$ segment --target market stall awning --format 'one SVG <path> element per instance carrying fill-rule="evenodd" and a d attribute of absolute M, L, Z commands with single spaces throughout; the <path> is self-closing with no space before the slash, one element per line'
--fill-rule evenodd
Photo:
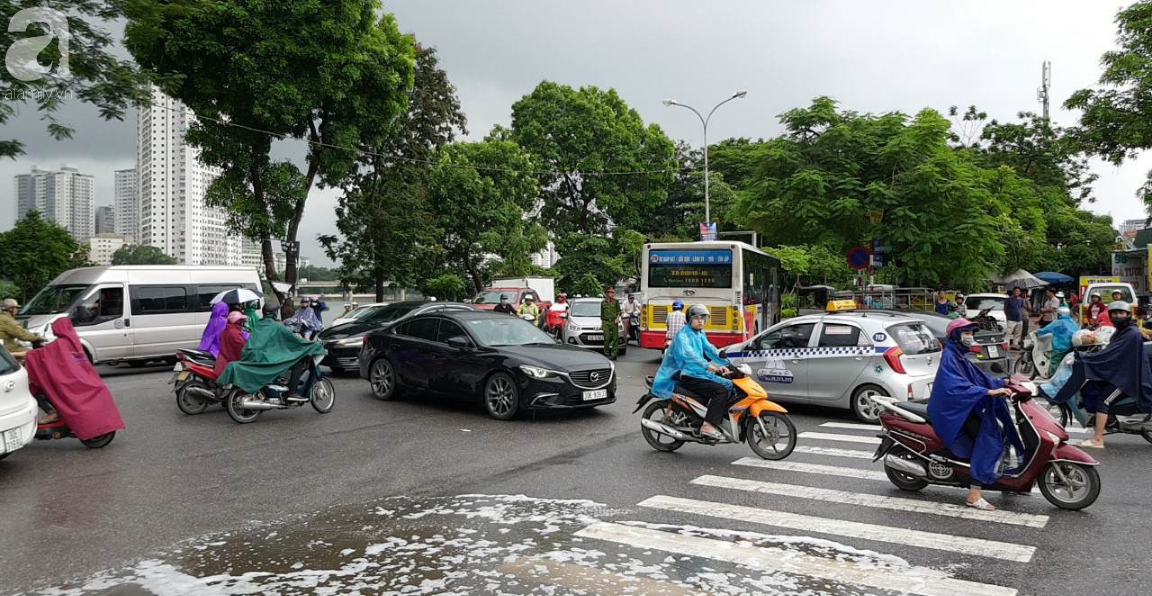
<path fill-rule="evenodd" d="M 1053 272 L 1042 272 L 1035 275 L 1035 277 L 1050 284 L 1063 284 L 1072 283 L 1075 279 L 1070 276 L 1061 273 Z"/>
<path fill-rule="evenodd" d="M 1049 283 L 1042 280 L 1022 269 L 1020 269 L 1006 276 L 996 276 L 991 279 L 996 284 L 1010 288 L 1019 287 L 1023 289 L 1027 289 L 1046 286 Z"/>

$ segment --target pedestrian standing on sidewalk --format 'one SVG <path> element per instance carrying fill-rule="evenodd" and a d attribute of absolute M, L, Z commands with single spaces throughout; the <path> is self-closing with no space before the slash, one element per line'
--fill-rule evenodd
<path fill-rule="evenodd" d="M 601 319 L 604 336 L 605 355 L 612 360 L 616 360 L 619 349 L 620 321 L 622 312 L 620 304 L 616 301 L 614 288 L 609 287 L 605 292 L 605 297 L 601 305 Z"/>
<path fill-rule="evenodd" d="M 1004 306 L 1004 310 L 1006 318 L 1006 332 L 1012 349 L 1018 349 L 1022 339 L 1023 323 L 1023 317 L 1028 314 L 1029 308 L 1023 297 L 1023 293 L 1020 287 L 1015 287 L 1005 302 Z"/>
<path fill-rule="evenodd" d="M 1040 320 L 1043 326 L 1053 322 L 1057 319 L 1057 311 L 1062 305 L 1053 288 L 1046 288 L 1045 301 L 1041 311 Z"/>

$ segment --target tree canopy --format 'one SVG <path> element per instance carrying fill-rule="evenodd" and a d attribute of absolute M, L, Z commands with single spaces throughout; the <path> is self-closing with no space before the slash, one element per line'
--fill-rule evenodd
<path fill-rule="evenodd" d="M 0 264 L 0 279 L 6 279 L 18 288 L 16 295 L 21 302 L 26 302 L 59 274 L 71 269 L 88 265 L 87 252 L 66 229 L 54 222 L 44 220 L 37 211 L 30 211 L 9 231 L 0 233 L 0 255 L 4 256 Z"/>
<path fill-rule="evenodd" d="M 113 253 L 111 265 L 173 265 L 177 263 L 176 259 L 172 258 L 157 247 L 129 244 L 121 247 Z"/>

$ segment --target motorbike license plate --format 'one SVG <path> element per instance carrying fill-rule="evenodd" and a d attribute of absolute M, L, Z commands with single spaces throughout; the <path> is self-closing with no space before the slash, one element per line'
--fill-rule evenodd
<path fill-rule="evenodd" d="M 601 335 L 590 335 L 588 336 L 587 337 L 588 341 L 603 341 L 605 336 Z"/>
<path fill-rule="evenodd" d="M 987 346 L 988 353 L 990 358 L 1000 358 L 1000 353 L 999 348 L 996 346 Z"/>
<path fill-rule="evenodd" d="M 12 452 L 22 447 L 23 443 L 21 438 L 20 429 L 17 428 L 3 431 L 3 440 L 4 452 Z"/>
<path fill-rule="evenodd" d="M 190 371 L 180 371 L 176 376 L 176 381 L 181 382 L 185 381 L 190 375 Z"/>
<path fill-rule="evenodd" d="M 586 391 L 583 392 L 583 401 L 589 401 L 603 399 L 607 398 L 608 394 L 607 389 L 598 390 Z"/>

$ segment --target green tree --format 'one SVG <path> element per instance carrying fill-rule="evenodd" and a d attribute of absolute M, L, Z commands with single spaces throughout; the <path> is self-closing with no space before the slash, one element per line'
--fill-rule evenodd
<path fill-rule="evenodd" d="M 636 230 L 646 235 L 653 241 L 691 241 L 700 239 L 699 225 L 705 218 L 703 159 L 702 150 L 693 148 L 685 143 L 676 143 L 676 158 L 679 170 L 669 188 L 668 197 L 665 203 L 648 211 L 647 216 L 640 221 Z M 710 171 L 710 203 L 712 219 L 717 223 L 719 231 L 733 230 L 738 227 L 731 219 L 731 211 L 736 199 L 736 190 L 726 183 L 723 176 L 716 171 Z"/>
<path fill-rule="evenodd" d="M 843 287 L 850 282 L 854 274 L 848 266 L 844 255 L 836 254 L 827 247 L 820 245 L 799 245 L 795 246 L 778 246 L 765 251 L 780 259 L 790 283 L 782 284 L 788 287 L 799 287 L 818 284 L 839 286 Z"/>
<path fill-rule="evenodd" d="M 546 245 L 547 235 L 525 219 L 525 211 L 532 206 L 539 192 L 539 186 L 531 172 L 534 168 L 533 157 L 509 140 L 489 139 L 478 143 L 456 143 L 445 146 L 439 153 L 438 161 L 429 174 L 429 194 L 427 204 L 435 226 L 442 233 L 438 245 L 443 247 L 447 262 L 471 281 L 476 292 L 483 289 L 491 264 L 488 255 L 496 255 L 506 263 L 513 262 L 541 249 Z M 511 238 L 519 241 L 506 242 Z"/>
<path fill-rule="evenodd" d="M 347 0 L 342 2 L 237 0 L 222 2 L 128 0 L 126 46 L 164 92 L 182 101 L 199 115 L 185 138 L 201 150 L 201 160 L 224 171 L 218 183 L 226 190 L 212 193 L 211 203 L 226 205 L 237 217 L 231 222 L 248 237 L 260 239 L 268 280 L 278 280 L 272 243 L 274 237 L 295 245 L 307 197 L 314 186 L 339 186 L 356 163 L 357 150 L 384 136 L 404 109 L 415 69 L 412 38 L 401 34 L 392 15 L 381 14 L 378 0 Z M 274 140 L 305 140 L 307 171 L 301 172 L 293 163 L 271 159 Z M 296 251 L 286 253 L 285 281 L 294 285 L 298 276 Z"/>
<path fill-rule="evenodd" d="M 343 183 L 344 193 L 337 208 L 337 224 L 340 234 L 320 237 L 329 257 L 341 263 L 340 276 L 346 283 L 375 289 L 378 301 L 383 299 L 384 282 L 389 280 L 412 288 L 428 274 L 428 263 L 443 261 L 436 243 L 436 233 L 426 203 L 429 165 L 437 150 L 454 141 L 458 134 L 466 134 L 466 122 L 453 86 L 444 71 L 439 68 L 435 49 L 417 46 L 415 82 L 409 98 L 407 113 L 384 135 L 375 141 L 371 153 L 363 155 L 356 167 Z"/>
<path fill-rule="evenodd" d="M 171 265 L 176 264 L 177 260 L 166 254 L 160 249 L 156 247 L 131 244 L 123 246 L 115 251 L 112 256 L 112 265 Z"/>
<path fill-rule="evenodd" d="M 14 283 L 4 280 L 0 280 L 0 300 L 11 298 L 17 298 L 21 295 L 19 287 Z"/>
<path fill-rule="evenodd" d="M 48 67 L 48 72 L 18 72 L 19 78 L 6 68 L 0 69 L 0 125 L 7 123 L 25 105 L 33 105 L 47 124 L 47 132 L 56 140 L 71 139 L 75 130 L 57 119 L 56 113 L 72 97 L 96 107 L 104 120 L 123 120 L 127 107 L 146 100 L 148 96 L 135 66 L 131 61 L 118 58 L 110 50 L 114 43 L 112 36 L 100 25 L 123 17 L 123 3 L 117 0 L 0 0 L 0 12 L 5 23 L 17 25 L 12 18 L 20 11 L 31 8 L 52 10 L 65 17 L 69 39 L 66 73 L 63 60 L 60 23 L 48 23 L 40 20 L 28 23 L 23 31 L 12 31 L 20 26 L 0 28 L 0 44 L 17 63 L 22 58 L 34 60 L 43 68 Z M 0 139 L 0 157 L 14 158 L 24 154 L 24 144 L 17 139 Z M 33 38 L 54 35 L 44 48 Z"/>
<path fill-rule="evenodd" d="M 309 264 L 300 267 L 300 278 L 312 281 L 340 281 L 340 271 L 333 269 Z"/>
<path fill-rule="evenodd" d="M 425 295 L 435 297 L 442 300 L 453 301 L 457 301 L 463 298 L 467 291 L 467 282 L 461 277 L 453 273 L 446 273 L 433 278 L 427 281 L 422 291 Z"/>
<path fill-rule="evenodd" d="M 19 288 L 18 298 L 22 303 L 31 298 L 59 274 L 71 269 L 88 265 L 87 252 L 64 228 L 54 222 L 44 220 L 37 211 L 31 211 L 10 230 L 0 234 L 0 254 L 4 258 L 0 263 L 0 279 L 6 279 Z"/>
<path fill-rule="evenodd" d="M 1141 0 L 1119 11 L 1116 18 L 1118 49 L 1103 53 L 1101 60 L 1104 70 L 1098 81 L 1098 87 L 1078 90 L 1065 102 L 1065 108 L 1081 110 L 1080 125 L 1075 131 L 1078 141 L 1085 150 L 1118 165 L 1152 146 L 1152 103 L 1148 100 L 1152 92 L 1152 32 L 1152 2 Z M 1152 215 L 1152 176 L 1138 192 L 1148 211 Z"/>
<path fill-rule="evenodd" d="M 577 89 L 545 81 L 513 106 L 511 138 L 534 156 L 543 173 L 540 180 L 542 205 L 538 218 L 554 236 L 562 237 L 571 233 L 605 234 L 610 224 L 636 230 L 651 210 L 665 203 L 676 165 L 673 144 L 657 124 L 645 125 L 637 112 L 629 107 L 614 90 L 604 91 L 592 86 Z"/>
<path fill-rule="evenodd" d="M 638 265 L 645 240 L 645 236 L 635 231 L 617 228 L 610 237 L 600 235 L 572 234 L 561 239 L 556 247 L 562 256 L 555 266 L 561 289 L 573 293 L 594 296 L 599 296 L 605 287 L 614 286 L 619 280 L 639 276 Z"/>

